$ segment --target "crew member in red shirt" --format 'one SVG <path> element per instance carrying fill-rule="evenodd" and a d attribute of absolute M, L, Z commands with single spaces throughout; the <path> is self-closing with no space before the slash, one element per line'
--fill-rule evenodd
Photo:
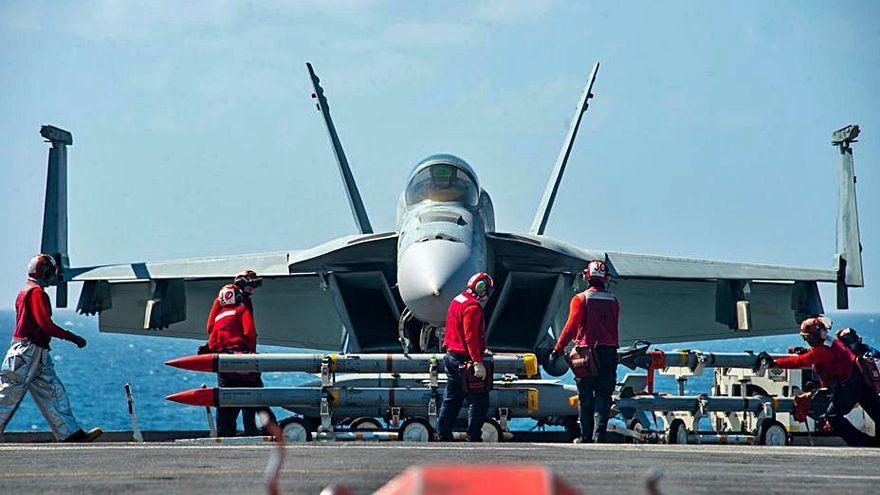
<path fill-rule="evenodd" d="M 618 325 L 620 306 L 616 297 L 606 289 L 610 279 L 608 268 L 604 262 L 596 260 L 589 263 L 583 274 L 588 286 L 586 290 L 575 295 L 571 300 L 569 317 L 565 326 L 559 336 L 549 359 L 551 365 L 562 355 L 567 345 L 573 340 L 577 346 L 591 347 L 598 364 L 598 376 L 576 378 L 579 400 L 579 417 L 581 428 L 580 438 L 574 439 L 575 443 L 605 442 L 611 404 L 611 398 L 616 381 L 618 337 Z M 593 416 L 598 413 L 599 420 L 596 424 Z"/>
<path fill-rule="evenodd" d="M 880 446 L 877 436 L 872 437 L 854 427 L 845 417 L 858 402 L 876 424 L 880 425 L 880 398 L 866 381 L 861 371 L 855 363 L 856 359 L 844 343 L 837 339 L 830 339 L 828 329 L 820 318 L 810 318 L 802 322 L 800 333 L 802 337 L 809 345 L 810 349 L 800 355 L 784 357 L 773 360 L 766 353 L 762 353 L 762 357 L 775 367 L 786 369 L 810 367 L 819 375 L 821 387 L 831 388 L 831 400 L 825 415 L 833 431 L 840 436 L 851 446 Z"/>
<path fill-rule="evenodd" d="M 251 270 L 236 277 L 235 282 L 223 287 L 216 298 L 207 322 L 207 330 L 209 335 L 208 346 L 211 353 L 256 353 L 257 336 L 253 316 L 253 307 L 249 297 L 261 281 Z M 217 414 L 218 436 L 235 436 L 237 419 L 241 410 L 245 436 L 259 436 L 259 430 L 256 425 L 255 415 L 262 411 L 268 414 L 270 422 L 276 422 L 276 418 L 269 407 L 257 407 L 253 408 L 219 408 Z M 260 373 L 218 373 L 218 386 L 230 388 L 262 388 L 263 384 Z"/>
<path fill-rule="evenodd" d="M 483 360 L 487 347 L 485 322 L 483 308 L 490 297 L 494 287 L 493 279 L 487 273 L 477 273 L 469 280 L 466 290 L 454 298 L 448 309 L 443 346 L 446 350 L 444 365 L 447 379 L 444 398 L 441 407 L 438 422 L 438 433 L 440 441 L 453 441 L 453 427 L 465 399 L 469 402 L 468 413 L 467 440 L 471 442 L 482 442 L 482 427 L 485 421 L 489 406 L 489 393 L 465 393 L 463 387 L 460 366 L 473 361 L 474 377 L 485 379 L 487 372 Z"/>
<path fill-rule="evenodd" d="M 51 255 L 39 254 L 28 263 L 28 281 L 17 297 L 15 305 L 16 313 L 16 324 L 10 347 L 0 369 L 0 435 L 2 433 L 26 394 L 29 390 L 58 442 L 90 442 L 102 434 L 101 428 L 95 428 L 87 432 L 83 430 L 73 414 L 65 388 L 55 372 L 54 363 L 49 353 L 51 337 L 69 341 L 81 348 L 86 346 L 85 339 L 53 323 L 50 299 L 43 289 L 58 277 L 58 267 Z"/>

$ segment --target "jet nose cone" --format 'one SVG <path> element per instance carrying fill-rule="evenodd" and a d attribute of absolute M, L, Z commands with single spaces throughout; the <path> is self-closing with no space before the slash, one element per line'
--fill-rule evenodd
<path fill-rule="evenodd" d="M 398 270 L 398 285 L 403 301 L 418 319 L 440 326 L 444 324 L 448 306 L 451 300 L 464 289 L 470 276 L 477 271 L 470 248 L 464 243 L 438 239 L 413 244 L 407 247 L 401 258 Z"/>

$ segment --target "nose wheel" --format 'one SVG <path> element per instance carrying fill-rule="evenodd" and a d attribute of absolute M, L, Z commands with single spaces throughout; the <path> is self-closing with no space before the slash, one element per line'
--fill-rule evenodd
<path fill-rule="evenodd" d="M 442 330 L 427 323 L 424 323 L 421 328 L 419 342 L 419 346 L 422 352 L 428 352 L 439 351 L 440 346 L 440 342 L 442 342 L 442 338 L 441 334 Z"/>
<path fill-rule="evenodd" d="M 417 320 L 409 308 L 405 308 L 401 314 L 398 323 L 398 339 L 405 356 L 415 351 L 412 341 L 416 335 L 416 331 L 418 331 L 418 352 L 434 352 L 439 351 L 443 336 L 443 329 L 435 327 L 428 323 L 422 323 Z M 415 325 L 421 325 L 417 328 Z"/>

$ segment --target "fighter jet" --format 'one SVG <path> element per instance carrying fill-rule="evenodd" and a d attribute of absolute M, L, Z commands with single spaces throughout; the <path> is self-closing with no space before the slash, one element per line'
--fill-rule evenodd
<path fill-rule="evenodd" d="M 858 137 L 858 126 L 849 126 L 835 133 L 832 142 L 840 150 L 837 256 L 831 268 L 805 268 L 648 255 L 568 245 L 544 234 L 576 134 L 591 102 L 599 64 L 590 73 L 530 230 L 524 233 L 496 232 L 492 199 L 481 186 L 475 169 L 461 158 L 448 154 L 435 154 L 416 163 L 397 202 L 397 230 L 374 233 L 330 113 L 330 106 L 311 64 L 306 65 L 314 90 L 312 95 L 326 127 L 358 232 L 304 250 L 71 268 L 67 248 L 67 146 L 72 144 L 71 133 L 46 125 L 40 133 L 51 142 L 42 250 L 56 257 L 62 269 L 58 283 L 57 306 L 65 307 L 68 282 L 84 282 L 77 310 L 85 314 L 98 314 L 100 331 L 204 340 L 206 315 L 219 287 L 239 271 L 253 269 L 266 279 L 258 297 L 254 299 L 261 343 L 302 348 L 355 352 L 399 352 L 436 350 L 448 304 L 475 272 L 487 271 L 495 278 L 498 290 L 487 306 L 489 347 L 495 351 L 535 352 L 547 347 L 567 317 L 567 301 L 579 288 L 581 271 L 590 260 L 605 260 L 614 278 L 613 289 L 624 308 L 620 324 L 621 344 L 639 340 L 661 343 L 790 333 L 803 318 L 824 313 L 817 282 L 837 283 L 839 308 L 847 308 L 847 288 L 863 286 L 851 143 Z"/>

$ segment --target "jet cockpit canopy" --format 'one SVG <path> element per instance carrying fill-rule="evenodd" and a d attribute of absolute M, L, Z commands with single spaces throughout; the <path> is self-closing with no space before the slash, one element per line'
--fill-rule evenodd
<path fill-rule="evenodd" d="M 430 155 L 415 166 L 406 189 L 405 197 L 407 206 L 411 206 L 426 200 L 437 202 L 451 202 L 475 206 L 479 203 L 480 191 L 474 170 L 463 160 L 453 155 L 445 154 Z"/>

